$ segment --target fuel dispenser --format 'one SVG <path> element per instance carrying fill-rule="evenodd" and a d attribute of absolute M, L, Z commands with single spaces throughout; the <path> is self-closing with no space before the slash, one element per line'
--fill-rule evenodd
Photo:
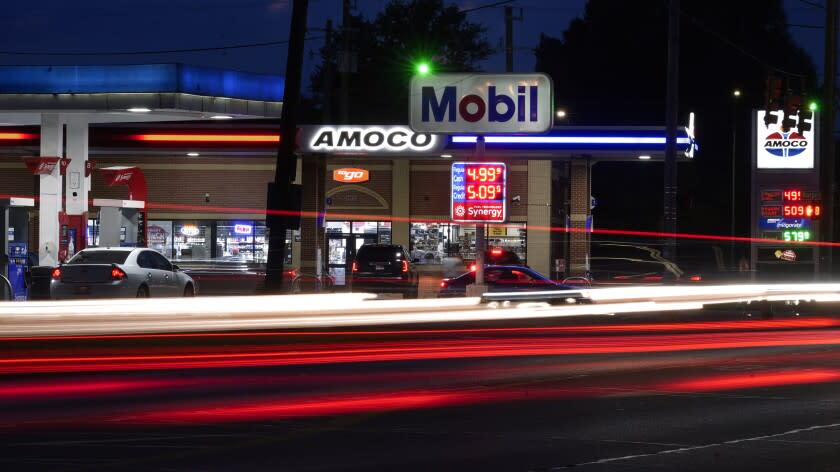
<path fill-rule="evenodd" d="M 11 298 L 17 301 L 27 300 L 28 296 L 28 289 L 26 281 L 28 269 L 28 233 L 30 208 L 34 207 L 34 198 L 23 198 L 13 197 L 0 200 L 0 214 L 2 222 L 3 252 L 0 258 L 2 274 L 10 280 L 12 293 Z"/>
<path fill-rule="evenodd" d="M 93 199 L 93 205 L 99 207 L 99 239 L 98 246 L 103 247 L 147 247 L 146 203 L 147 189 L 146 181 L 142 170 L 135 166 L 116 166 L 98 169 L 108 186 L 123 185 L 128 186 L 129 194 L 129 199 L 125 200 L 115 199 Z"/>
<path fill-rule="evenodd" d="M 145 202 L 134 200 L 100 199 L 93 199 L 93 205 L 99 207 L 99 247 L 146 247 L 145 232 Z"/>

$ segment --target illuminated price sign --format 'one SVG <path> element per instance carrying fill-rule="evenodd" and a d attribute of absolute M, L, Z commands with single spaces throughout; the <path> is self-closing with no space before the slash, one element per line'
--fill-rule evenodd
<path fill-rule="evenodd" d="M 783 212 L 782 206 L 761 206 L 761 217 L 778 217 L 782 216 Z"/>
<path fill-rule="evenodd" d="M 454 222 L 483 222 L 502 223 L 506 221 L 506 165 L 502 163 L 494 163 L 454 162 L 451 168 L 451 217 Z"/>
<path fill-rule="evenodd" d="M 820 217 L 822 212 L 820 204 L 785 204 L 783 207 L 783 216 L 788 217 L 804 217 L 816 219 Z"/>
<path fill-rule="evenodd" d="M 785 231 L 781 234 L 784 241 L 793 242 L 803 242 L 811 240 L 811 232 L 806 230 L 802 231 Z"/>

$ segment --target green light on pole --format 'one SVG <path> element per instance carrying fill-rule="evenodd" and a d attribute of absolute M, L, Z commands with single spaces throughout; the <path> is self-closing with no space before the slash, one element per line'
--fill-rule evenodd
<path fill-rule="evenodd" d="M 817 111 L 818 109 L 818 103 L 815 101 L 811 101 L 808 106 L 809 110 L 813 112 Z"/>
<path fill-rule="evenodd" d="M 418 74 L 424 76 L 430 74 L 431 70 L 431 68 L 429 64 L 425 62 L 424 62 L 417 64 L 417 65 L 416 69 Z"/>

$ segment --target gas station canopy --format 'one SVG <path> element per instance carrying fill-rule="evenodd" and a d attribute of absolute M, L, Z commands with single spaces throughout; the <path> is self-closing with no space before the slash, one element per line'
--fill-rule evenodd
<path fill-rule="evenodd" d="M 0 66 L 0 125 L 39 125 L 42 113 L 83 114 L 87 123 L 152 122 L 212 119 L 229 119 L 280 118 L 285 82 L 284 77 L 198 67 L 181 64 L 145 64 L 141 65 L 74 66 Z"/>

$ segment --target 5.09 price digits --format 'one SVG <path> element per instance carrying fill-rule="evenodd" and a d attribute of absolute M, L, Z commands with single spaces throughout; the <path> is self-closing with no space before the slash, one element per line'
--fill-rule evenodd
<path fill-rule="evenodd" d="M 468 200 L 493 200 L 502 198 L 502 186 L 498 184 L 468 184 L 466 187 L 466 196 Z"/>

